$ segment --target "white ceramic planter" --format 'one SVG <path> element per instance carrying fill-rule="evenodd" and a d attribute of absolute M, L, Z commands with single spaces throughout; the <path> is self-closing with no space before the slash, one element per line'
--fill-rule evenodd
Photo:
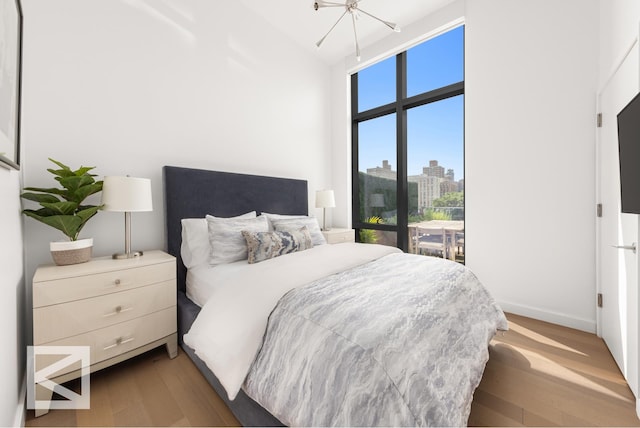
<path fill-rule="evenodd" d="M 74 241 L 70 241 L 50 242 L 50 249 L 53 260 L 57 265 L 67 265 L 83 263 L 91 260 L 93 241 L 94 240 L 91 238 Z"/>

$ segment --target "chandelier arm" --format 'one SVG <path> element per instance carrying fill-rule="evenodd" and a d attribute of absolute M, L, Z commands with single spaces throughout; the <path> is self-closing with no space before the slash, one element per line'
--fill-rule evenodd
<path fill-rule="evenodd" d="M 360 61 L 361 57 L 359 44 L 357 34 L 356 21 L 355 14 L 352 14 L 352 19 L 354 34 L 356 50 L 356 57 L 357 61 Z"/>
<path fill-rule="evenodd" d="M 316 45 L 319 49 L 320 47 L 326 38 L 333 30 L 344 17 L 347 14 L 348 10 L 345 10 L 345 11 L 330 29 L 316 44 Z"/>
<path fill-rule="evenodd" d="M 317 10 L 321 8 L 328 7 L 345 7 L 345 3 L 338 3 L 329 1 L 319 0 L 314 2 L 314 9 Z"/>
<path fill-rule="evenodd" d="M 391 22 L 385 21 L 369 13 L 364 10 L 359 8 L 358 10 L 363 13 L 372 18 L 384 24 L 394 31 L 399 32 L 400 30 L 399 26 L 396 24 Z"/>

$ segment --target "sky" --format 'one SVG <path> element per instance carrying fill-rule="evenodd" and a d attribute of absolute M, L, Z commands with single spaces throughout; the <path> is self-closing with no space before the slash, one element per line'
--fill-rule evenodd
<path fill-rule="evenodd" d="M 408 175 L 421 175 L 423 166 L 428 166 L 430 160 L 438 160 L 440 165 L 446 169 L 454 169 L 456 180 L 464 178 L 463 162 L 464 112 L 464 96 L 462 95 L 412 109 L 408 113 Z M 412 48 L 407 52 L 407 93 L 409 97 L 464 80 L 463 50 L 464 28 L 459 27 Z M 381 166 L 383 160 L 388 160 L 396 171 L 396 114 L 386 116 L 361 123 L 359 130 L 359 170 Z M 395 101 L 395 64 L 396 60 L 394 56 L 360 71 L 358 76 L 359 88 L 359 111 L 363 111 Z"/>

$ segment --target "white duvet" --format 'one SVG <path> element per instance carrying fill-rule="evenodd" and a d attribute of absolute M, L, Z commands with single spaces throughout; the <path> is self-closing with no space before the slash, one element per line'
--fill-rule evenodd
<path fill-rule="evenodd" d="M 306 251 L 290 254 L 255 264 L 235 264 L 226 269 L 209 269 L 207 275 L 200 271 L 198 276 L 208 275 L 212 285 L 206 301 L 190 330 L 183 339 L 207 365 L 221 382 L 231 400 L 235 399 L 261 346 L 270 313 L 282 296 L 292 289 L 322 278 L 369 262 L 389 254 L 402 252 L 396 248 L 369 244 L 346 243 L 342 244 L 318 246 Z"/>

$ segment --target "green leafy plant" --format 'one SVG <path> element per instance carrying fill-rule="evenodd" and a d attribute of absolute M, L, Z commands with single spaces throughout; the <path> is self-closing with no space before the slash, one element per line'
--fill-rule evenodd
<path fill-rule="evenodd" d="M 27 187 L 21 197 L 25 199 L 39 203 L 43 207 L 37 210 L 23 209 L 23 214 L 59 230 L 72 241 L 76 241 L 80 232 L 89 219 L 93 217 L 103 205 L 82 205 L 83 201 L 91 195 L 102 191 L 103 181 L 97 181 L 93 178 L 97 176 L 88 172 L 96 167 L 81 167 L 74 171 L 67 166 L 49 157 L 50 161 L 57 165 L 61 169 L 46 169 L 55 176 L 55 179 L 63 188 L 45 188 Z"/>
<path fill-rule="evenodd" d="M 429 209 L 424 213 L 422 222 L 423 221 L 438 220 L 452 220 L 452 216 L 448 213 L 443 211 L 438 211 L 431 209 Z"/>
<path fill-rule="evenodd" d="M 360 242 L 365 243 L 377 243 L 378 239 L 377 232 L 376 230 L 368 229 L 360 229 L 359 234 Z M 372 216 L 364 220 L 366 223 L 375 224 L 380 224 L 384 223 L 383 219 L 377 216 Z"/>

